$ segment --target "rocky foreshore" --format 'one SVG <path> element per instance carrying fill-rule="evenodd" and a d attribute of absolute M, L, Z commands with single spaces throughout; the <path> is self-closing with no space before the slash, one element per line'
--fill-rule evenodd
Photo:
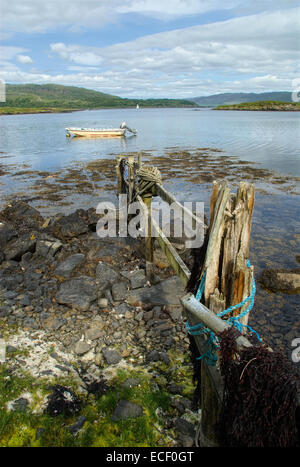
<path fill-rule="evenodd" d="M 192 411 L 191 392 L 186 398 L 185 381 L 192 382 L 192 370 L 189 358 L 179 365 L 175 363 L 172 356 L 181 354 L 189 357 L 189 341 L 185 328 L 179 297 L 185 291 L 179 279 L 173 275 L 164 256 L 158 248 L 155 253 L 155 281 L 150 285 L 145 274 L 144 246 L 142 241 L 122 238 L 99 238 L 95 231 L 98 218 L 94 209 L 80 209 L 69 215 L 60 215 L 44 219 L 37 210 L 23 202 L 17 202 L 4 208 L 0 213 L 0 319 L 2 327 L 0 334 L 6 350 L 6 363 L 12 376 L 26 370 L 36 379 L 46 378 L 57 382 L 61 378 L 70 377 L 78 394 L 86 395 L 102 381 L 110 382 L 118 370 L 141 369 L 148 374 L 155 390 L 169 392 L 174 415 L 165 417 L 163 431 L 167 437 L 170 432 L 169 444 L 181 446 L 193 446 L 196 427 L 189 418 L 194 417 L 194 424 L 198 415 Z M 144 412 L 144 408 L 133 402 L 120 399 L 117 403 L 111 421 L 139 417 Z M 10 408 L 24 405 L 30 407 L 32 397 L 28 394 L 10 402 Z M 78 431 L 87 419 L 78 412 Z M 43 403 L 43 410 L 49 409 L 52 392 Z M 178 379 L 178 375 L 183 373 L 186 368 L 189 378 Z"/>

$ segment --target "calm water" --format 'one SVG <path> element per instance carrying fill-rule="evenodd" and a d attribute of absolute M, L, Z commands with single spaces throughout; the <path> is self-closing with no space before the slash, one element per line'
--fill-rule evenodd
<path fill-rule="evenodd" d="M 9 163 L 24 162 L 39 170 L 47 170 L 65 166 L 75 160 L 87 160 L 100 157 L 110 157 L 111 154 L 143 150 L 147 150 L 160 154 L 165 148 L 180 147 L 190 148 L 203 147 L 217 148 L 244 159 L 261 163 L 264 167 L 288 174 L 300 175 L 300 112 L 244 112 L 180 109 L 115 109 L 113 110 L 88 111 L 65 114 L 52 114 L 5 116 L 0 117 L 0 150 L 11 156 Z M 64 128 L 69 126 L 88 127 L 117 127 L 125 120 L 129 127 L 138 129 L 138 136 L 124 139 L 66 139 Z"/>
<path fill-rule="evenodd" d="M 112 167 L 116 154 L 143 152 L 148 160 L 161 168 L 162 161 L 166 161 L 172 174 L 164 185 L 181 200 L 205 201 L 207 207 L 212 183 L 190 181 L 189 176 L 197 176 L 202 162 L 197 160 L 197 148 L 208 148 L 222 152 L 211 152 L 210 157 L 235 156 L 237 160 L 255 163 L 255 167 L 266 169 L 275 173 L 272 184 L 269 180 L 263 180 L 264 191 L 257 190 L 253 221 L 251 245 L 251 260 L 255 267 L 256 277 L 260 275 L 261 270 L 266 267 L 287 268 L 297 268 L 296 254 L 300 254 L 300 197 L 295 193 L 299 190 L 300 164 L 300 112 L 244 112 L 180 109 L 116 109 L 110 110 L 76 112 L 65 114 L 51 114 L 8 116 L 0 116 L 0 170 L 10 172 L 0 177 L 0 188 L 2 192 L 1 205 L 12 196 L 22 192 L 31 181 L 29 176 L 17 177 L 17 171 L 24 170 L 56 172 L 71 169 L 79 164 L 100 160 L 110 162 Z M 299 295 L 272 294 L 262 289 L 258 283 L 255 314 L 250 318 L 250 324 L 269 339 L 271 345 L 282 345 L 291 353 L 291 339 L 300 336 L 300 314 Z M 129 127 L 137 129 L 138 135 L 120 139 L 95 139 L 65 138 L 65 127 L 117 127 L 125 120 Z M 73 205 L 71 211 L 78 207 L 95 206 L 95 195 L 73 195 Z M 275 182 L 278 174 L 290 180 L 291 189 L 278 191 Z M 51 205 L 53 211 L 69 211 L 66 207 L 52 203 L 44 204 L 45 213 Z M 190 161 L 185 165 L 184 155 L 192 154 L 194 163 Z M 182 153 L 181 159 L 173 159 L 172 151 Z M 245 176 L 235 170 L 234 177 L 237 181 Z M 210 169 L 203 160 L 203 165 L 209 175 Z M 107 187 L 103 181 L 102 188 L 104 193 Z M 108 196 L 114 196 L 111 187 Z M 262 185 L 258 179 L 256 187 Z"/>

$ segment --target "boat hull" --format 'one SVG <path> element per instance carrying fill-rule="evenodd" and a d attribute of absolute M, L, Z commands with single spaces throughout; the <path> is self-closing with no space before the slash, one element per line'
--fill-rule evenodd
<path fill-rule="evenodd" d="M 125 136 L 126 129 L 84 129 L 70 128 L 66 128 L 67 134 L 68 136 L 85 137 L 121 137 Z"/>

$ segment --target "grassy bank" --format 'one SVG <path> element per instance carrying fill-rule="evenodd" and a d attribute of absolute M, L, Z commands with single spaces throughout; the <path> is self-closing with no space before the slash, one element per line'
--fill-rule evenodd
<path fill-rule="evenodd" d="M 6 103 L 0 103 L 0 114 L 7 114 L 11 115 L 25 113 L 32 113 L 61 112 L 77 110 L 112 108 L 135 108 L 138 104 L 141 108 L 146 107 L 197 107 L 196 103 L 183 99 L 130 99 L 103 93 L 93 90 L 71 86 L 66 86 L 51 84 L 42 85 L 28 84 L 22 84 L 18 85 L 6 84 Z"/>
<path fill-rule="evenodd" d="M 300 111 L 300 103 L 289 102 L 271 101 L 260 101 L 256 102 L 243 103 L 230 105 L 222 105 L 218 106 L 213 110 L 232 110 L 263 111 Z"/>

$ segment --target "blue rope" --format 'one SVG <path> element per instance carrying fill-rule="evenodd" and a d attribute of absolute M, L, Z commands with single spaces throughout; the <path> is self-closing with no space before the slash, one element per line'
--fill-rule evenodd
<path fill-rule="evenodd" d="M 248 325 L 240 323 L 239 320 L 250 312 L 254 305 L 254 300 L 256 291 L 256 287 L 254 277 L 252 278 L 252 289 L 250 295 L 241 302 L 239 304 L 233 305 L 215 315 L 221 317 L 237 309 L 242 307 L 249 302 L 249 304 L 247 308 L 237 316 L 233 316 L 228 318 L 227 322 L 238 329 L 238 331 L 242 333 L 244 327 L 248 328 L 257 338 L 261 343 L 261 339 L 258 333 Z M 208 328 L 201 323 L 192 326 L 186 321 L 186 328 L 188 333 L 192 335 L 208 334 L 209 338 L 208 339 L 209 350 L 196 359 L 200 360 L 204 357 L 208 365 L 214 366 L 217 360 L 216 351 L 219 347 L 219 342 L 217 336 Z M 206 270 L 201 279 L 196 295 L 196 299 L 200 301 L 204 292 L 206 275 Z M 251 267 L 250 261 L 247 259 L 247 267 Z"/>

